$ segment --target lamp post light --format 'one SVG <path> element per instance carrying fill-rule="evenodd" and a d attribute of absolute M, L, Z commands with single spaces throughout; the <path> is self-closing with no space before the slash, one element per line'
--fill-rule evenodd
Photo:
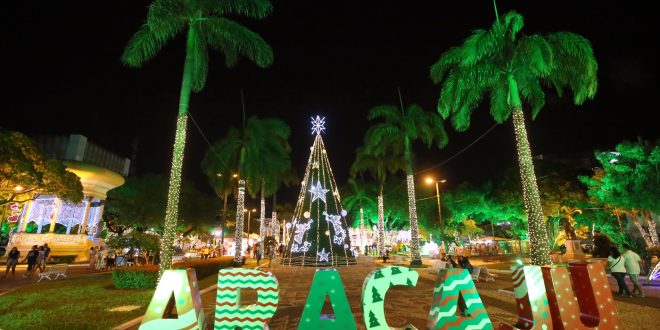
<path fill-rule="evenodd" d="M 248 222 L 247 231 L 248 236 L 247 238 L 248 246 L 250 243 L 250 216 L 252 212 L 256 212 L 256 209 L 248 210 L 250 209 L 246 209 L 243 211 L 248 213 L 248 219 L 247 224 Z"/>
<path fill-rule="evenodd" d="M 442 247 L 445 248 L 444 228 L 444 224 L 442 220 L 441 209 L 441 204 L 439 187 L 439 183 L 444 183 L 448 180 L 445 179 L 437 180 L 429 177 L 425 180 L 427 184 L 431 184 L 435 183 L 437 201 L 438 211 L 440 226 L 440 236 Z M 445 251 L 447 251 L 446 248 Z"/>

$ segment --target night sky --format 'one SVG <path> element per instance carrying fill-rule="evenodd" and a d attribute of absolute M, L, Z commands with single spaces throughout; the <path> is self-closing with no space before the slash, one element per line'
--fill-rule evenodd
<path fill-rule="evenodd" d="M 211 141 L 223 137 L 227 127 L 241 124 L 240 89 L 244 89 L 248 116 L 279 117 L 292 127 L 293 164 L 302 178 L 311 143 L 309 116 L 326 115 L 326 146 L 339 184 L 346 180 L 355 149 L 360 143 L 368 125 L 366 115 L 371 106 L 397 103 L 396 89 L 400 86 L 405 103 L 419 103 L 425 110 L 435 111 L 439 88 L 428 77 L 428 68 L 449 47 L 459 45 L 474 28 L 488 28 L 495 19 L 491 1 L 286 1 L 275 1 L 273 16 L 260 21 L 239 20 L 260 34 L 274 49 L 275 61 L 271 68 L 261 69 L 244 59 L 233 69 L 224 68 L 223 54 L 211 51 L 209 75 L 205 89 L 191 98 L 191 113 Z M 169 170 L 184 56 L 184 37 L 180 36 L 163 49 L 159 55 L 141 69 L 123 68 L 120 59 L 124 46 L 145 19 L 149 1 L 124 0 L 99 2 L 76 1 L 8 2 L 3 12 L 5 102 L 0 126 L 32 134 L 82 134 L 101 146 L 124 157 L 130 157 L 132 140 L 139 137 L 138 171 L 167 174 Z M 656 23 L 649 3 L 586 1 L 500 1 L 498 5 L 501 14 L 514 8 L 525 17 L 524 34 L 542 33 L 566 30 L 583 35 L 591 41 L 599 64 L 599 90 L 595 100 L 576 107 L 569 98 L 558 99 L 553 91 L 547 91 L 546 104 L 535 121 L 527 123 L 533 154 L 571 155 L 580 152 L 609 149 L 622 140 L 658 139 L 658 109 L 651 101 L 657 97 L 658 80 Z M 431 172 L 455 184 L 466 180 L 478 182 L 516 163 L 512 123 L 499 125 L 466 152 Z M 418 170 L 442 162 L 475 140 L 494 124 L 485 103 L 473 113 L 471 129 L 461 134 L 446 125 L 451 140 L 444 150 L 417 148 Z M 211 192 L 199 167 L 207 145 L 190 121 L 183 178 L 195 181 L 200 189 Z"/>

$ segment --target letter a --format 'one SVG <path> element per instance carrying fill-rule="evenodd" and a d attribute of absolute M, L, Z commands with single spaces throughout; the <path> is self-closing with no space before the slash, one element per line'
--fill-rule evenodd
<path fill-rule="evenodd" d="M 619 318 L 605 272 L 604 266 L 599 263 L 574 262 L 569 264 L 570 270 L 570 278 L 566 267 L 550 266 L 544 266 L 542 270 L 549 299 L 549 305 L 552 312 L 553 327 L 557 330 L 571 329 L 582 330 L 598 328 L 603 330 L 619 328 Z M 573 279 L 573 285 L 570 284 Z"/>
<path fill-rule="evenodd" d="M 165 270 L 161 278 L 139 328 L 140 330 L 175 329 L 204 329 L 204 314 L 202 308 L 200 295 L 195 273 L 193 269 L 179 269 L 175 270 Z M 164 318 L 166 315 L 171 313 L 173 309 L 176 309 L 177 318 Z"/>
<path fill-rule="evenodd" d="M 542 272 L 540 266 L 529 266 L 515 265 L 511 267 L 513 274 L 513 282 L 517 308 L 519 319 L 515 325 L 500 324 L 499 330 L 506 329 L 553 330 L 552 323 L 548 301 L 543 280 Z"/>
<path fill-rule="evenodd" d="M 387 323 L 384 312 L 384 298 L 387 291 L 392 285 L 405 285 L 413 287 L 416 286 L 419 275 L 416 271 L 405 267 L 386 267 L 372 271 L 367 277 L 363 285 L 362 296 L 363 316 L 367 329 L 386 330 L 391 329 Z M 407 325 L 404 329 L 417 329 L 411 325 Z"/>
<path fill-rule="evenodd" d="M 216 296 L 215 321 L 214 329 L 219 330 L 233 330 L 237 328 L 248 329 L 268 329 L 267 323 L 272 318 L 276 311 L 279 297 L 278 284 L 277 280 L 271 273 L 252 269 L 231 268 L 233 269 L 221 269 L 218 273 L 218 280 Z M 241 289 L 254 289 L 257 293 L 257 303 L 243 307 L 240 302 Z"/>
<path fill-rule="evenodd" d="M 491 321 L 482 302 L 469 272 L 464 269 L 457 268 L 453 269 L 441 269 L 435 287 L 427 325 L 427 329 L 493 329 Z M 460 317 L 456 315 L 458 302 L 461 295 L 466 307 L 464 313 L 468 317 Z"/>
<path fill-rule="evenodd" d="M 300 330 L 327 329 L 347 329 L 352 330 L 357 329 L 354 317 L 347 299 L 342 281 L 336 269 L 317 269 L 301 318 L 298 328 Z M 334 314 L 326 315 L 321 314 L 326 295 L 328 295 L 333 308 Z"/>

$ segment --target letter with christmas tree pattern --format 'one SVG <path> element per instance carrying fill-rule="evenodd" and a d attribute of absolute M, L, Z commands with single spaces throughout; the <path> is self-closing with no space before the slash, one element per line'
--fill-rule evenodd
<path fill-rule="evenodd" d="M 385 267 L 371 272 L 365 279 L 363 284 L 362 295 L 363 318 L 368 330 L 376 329 L 377 330 L 391 330 L 386 321 L 384 310 L 384 302 L 383 298 L 390 287 L 396 285 L 404 285 L 412 287 L 416 286 L 419 275 L 416 271 L 405 267 Z M 411 325 L 407 325 L 406 329 L 416 329 Z"/>
<path fill-rule="evenodd" d="M 553 328 L 557 330 L 583 330 L 596 328 L 605 330 L 610 329 L 619 329 L 620 321 L 605 271 L 604 266 L 600 263 L 573 262 L 569 264 L 570 276 L 567 268 L 562 266 L 543 266 L 542 270 L 552 316 Z"/>
<path fill-rule="evenodd" d="M 239 328 L 246 330 L 268 329 L 267 324 L 276 312 L 279 298 L 278 281 L 272 273 L 251 269 L 231 268 L 233 269 L 221 269 L 218 273 L 218 280 L 216 296 L 215 321 L 214 329 L 219 330 L 232 330 Z M 254 289 L 257 293 L 257 303 L 247 306 L 242 306 L 240 298 L 241 294 L 241 289 Z"/>
<path fill-rule="evenodd" d="M 139 328 L 140 330 L 177 329 L 204 329 L 204 314 L 202 308 L 201 299 L 194 269 L 179 270 L 166 270 L 163 274 L 156 289 Z M 176 314 L 178 318 L 164 318 L 166 315 Z"/>
<path fill-rule="evenodd" d="M 516 301 L 516 306 L 519 318 L 518 322 L 512 325 L 501 323 L 499 329 L 509 329 L 550 330 L 553 328 L 549 303 L 546 293 L 542 272 L 540 266 L 525 266 L 516 264 L 511 267 L 513 274 L 513 282 Z"/>
<path fill-rule="evenodd" d="M 317 269 L 308 296 L 301 318 L 298 328 L 300 330 L 329 329 L 342 329 L 353 330 L 357 329 L 354 317 L 347 299 L 344 287 L 339 274 L 336 269 Z M 334 312 L 334 314 L 326 315 L 321 315 L 326 296 L 328 296 Z"/>
<path fill-rule="evenodd" d="M 487 313 L 470 275 L 467 270 L 459 268 L 452 269 L 441 269 L 434 289 L 432 302 L 427 325 L 427 329 L 493 329 L 491 321 Z M 464 312 L 465 316 L 457 316 L 459 296 L 463 298 L 466 308 Z"/>

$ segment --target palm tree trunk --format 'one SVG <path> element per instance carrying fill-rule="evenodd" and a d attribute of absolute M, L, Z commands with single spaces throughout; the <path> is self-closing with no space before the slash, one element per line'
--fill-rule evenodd
<path fill-rule="evenodd" d="M 364 246 L 365 239 L 364 219 L 364 214 L 362 206 L 360 209 L 360 238 L 360 245 L 363 246 Z"/>
<path fill-rule="evenodd" d="M 523 195 L 528 221 L 528 236 L 530 240 L 531 260 L 532 264 L 541 266 L 551 264 L 550 251 L 548 247 L 548 240 L 538 187 L 529 144 L 524 121 L 524 117 L 516 83 L 512 76 L 509 76 L 509 90 L 510 94 L 509 103 L 512 109 L 512 115 L 517 148 Z"/>
<path fill-rule="evenodd" d="M 409 209 L 410 226 L 411 236 L 410 242 L 411 258 L 411 265 L 422 265 L 420 246 L 419 228 L 418 226 L 416 208 L 416 200 L 414 182 L 414 178 L 412 166 L 412 158 L 411 151 L 410 140 L 406 135 L 405 142 L 405 152 L 407 171 L 407 189 Z"/>
<path fill-rule="evenodd" d="M 235 236 L 235 257 L 234 262 L 235 266 L 240 266 L 242 263 L 242 238 L 244 223 L 244 209 L 245 187 L 245 180 L 241 179 L 239 174 L 238 188 L 237 207 L 236 215 Z"/>
<path fill-rule="evenodd" d="M 193 56 L 195 35 L 196 31 L 193 25 L 189 27 L 187 38 L 187 45 L 180 96 L 179 109 L 177 120 L 172 164 L 169 182 L 168 194 L 164 226 L 163 239 L 161 243 L 161 256 L 159 274 L 159 279 L 165 270 L 171 268 L 178 215 L 179 194 L 181 185 L 181 177 L 186 138 L 188 108 L 191 92 Z"/>
<path fill-rule="evenodd" d="M 381 256 L 385 255 L 385 230 L 384 215 L 383 190 L 383 186 L 381 185 L 379 194 L 378 199 L 378 226 L 379 234 L 378 239 L 379 239 L 378 243 L 379 255 Z"/>
<path fill-rule="evenodd" d="M 260 227 L 259 231 L 260 235 L 260 242 L 259 246 L 260 252 L 259 252 L 263 257 L 264 253 L 265 233 L 266 229 L 265 224 L 265 197 L 264 192 L 265 186 L 265 182 L 262 178 L 261 187 L 261 200 L 260 207 L 261 205 L 260 216 Z"/>
<path fill-rule="evenodd" d="M 615 216 L 616 215 L 620 232 L 620 233 L 624 233 L 624 231 L 621 219 L 621 211 L 615 209 L 614 212 Z"/>
<path fill-rule="evenodd" d="M 223 215 L 222 222 L 221 242 L 221 245 L 223 249 L 222 251 L 224 251 L 224 235 L 226 230 L 226 226 L 227 216 L 226 217 L 227 211 L 228 192 L 226 189 L 224 192 Z"/>

